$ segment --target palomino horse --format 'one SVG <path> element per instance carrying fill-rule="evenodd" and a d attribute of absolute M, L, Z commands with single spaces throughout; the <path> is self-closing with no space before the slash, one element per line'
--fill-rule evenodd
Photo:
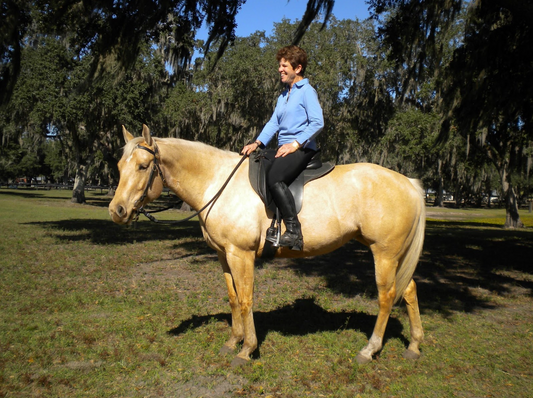
<path fill-rule="evenodd" d="M 276 256 L 293 258 L 320 255 L 337 249 L 353 238 L 368 246 L 373 253 L 379 304 L 379 311 L 373 333 L 367 345 L 359 352 L 357 359 L 360 364 L 370 362 L 373 355 L 381 349 L 385 330 L 393 304 L 401 298 L 405 300 L 410 321 L 411 341 L 403 356 L 414 360 L 420 356 L 419 348 L 423 335 L 415 284 L 412 277 L 422 250 L 425 227 L 425 207 L 422 189 L 418 182 L 392 171 L 373 164 L 352 164 L 338 166 L 327 176 L 305 185 L 305 200 L 299 217 L 303 228 L 304 244 L 303 251 L 292 251 L 286 248 L 277 249 Z M 194 209 L 199 210 L 217 193 L 242 157 L 236 153 L 221 150 L 201 143 L 172 138 L 152 138 L 148 127 L 144 126 L 142 137 L 135 138 L 123 127 L 126 144 L 122 158 L 119 162 L 120 182 L 109 208 L 112 221 L 121 224 L 131 223 L 141 206 L 154 200 L 161 194 L 164 184 Z M 234 352 L 238 343 L 243 342 L 242 348 L 232 362 L 233 367 L 246 363 L 257 346 L 257 340 L 252 311 L 254 284 L 254 260 L 262 254 L 265 242 L 265 232 L 272 222 L 267 216 L 264 204 L 251 187 L 248 175 L 249 160 L 245 160 L 216 200 L 198 215 L 206 243 L 217 251 L 227 286 L 232 315 L 231 336 L 221 349 L 221 354 Z"/>

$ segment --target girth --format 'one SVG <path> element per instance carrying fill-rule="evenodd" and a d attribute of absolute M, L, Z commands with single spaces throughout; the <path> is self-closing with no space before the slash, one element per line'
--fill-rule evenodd
<path fill-rule="evenodd" d="M 250 155 L 249 170 L 250 182 L 253 188 L 262 200 L 266 208 L 274 214 L 276 213 L 276 206 L 271 197 L 266 182 L 267 165 L 265 152 L 270 151 L 272 156 L 268 156 L 273 158 L 276 150 L 257 150 Z M 335 168 L 334 164 L 330 162 L 322 163 L 320 159 L 320 155 L 318 151 L 313 157 L 306 168 L 293 182 L 289 187 L 294 197 L 297 212 L 299 213 L 302 207 L 304 196 L 304 185 L 311 181 L 319 178 L 327 174 Z"/>

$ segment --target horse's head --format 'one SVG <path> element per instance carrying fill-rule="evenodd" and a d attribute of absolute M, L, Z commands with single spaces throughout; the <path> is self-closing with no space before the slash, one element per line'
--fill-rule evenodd
<path fill-rule="evenodd" d="M 143 125 L 142 137 L 134 138 L 123 125 L 123 132 L 126 143 L 123 155 L 118 164 L 120 175 L 119 184 L 115 193 L 114 197 L 109 206 L 109 212 L 112 219 L 115 223 L 122 224 L 128 224 L 133 220 L 136 215 L 138 210 L 144 205 L 156 199 L 161 194 L 163 187 L 163 181 L 159 164 L 159 156 L 157 147 L 155 142 L 150 135 L 150 131 L 146 125 Z"/>

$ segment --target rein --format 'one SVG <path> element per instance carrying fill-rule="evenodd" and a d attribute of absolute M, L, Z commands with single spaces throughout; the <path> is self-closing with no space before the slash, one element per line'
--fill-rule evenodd
<path fill-rule="evenodd" d="M 249 155 L 244 155 L 240 160 L 217 193 L 199 210 L 190 216 L 180 220 L 172 221 L 164 221 L 158 220 L 153 216 L 150 213 L 160 212 L 161 210 L 150 212 L 146 211 L 143 206 L 136 210 L 137 214 L 134 223 L 138 220 L 139 213 L 141 213 L 149 219 L 150 221 L 163 224 L 179 224 L 190 220 L 198 215 L 216 200 L 221 194 L 226 187 L 233 176 L 240 166 Z M 164 186 L 168 186 L 161 170 L 157 156 L 159 152 L 154 142 L 154 149 L 153 151 L 149 148 L 137 144 L 137 148 L 145 150 L 154 156 L 153 165 L 152 170 L 151 170 L 148 183 L 141 197 L 135 202 L 134 206 L 138 203 L 142 203 L 146 197 L 149 189 L 153 182 L 156 172 L 161 176 Z"/>

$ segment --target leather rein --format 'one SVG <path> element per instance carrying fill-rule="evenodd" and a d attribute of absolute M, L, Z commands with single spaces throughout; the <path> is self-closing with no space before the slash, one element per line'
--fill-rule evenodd
<path fill-rule="evenodd" d="M 179 224 L 190 220 L 198 215 L 216 200 L 221 194 L 239 167 L 248 156 L 249 155 L 244 155 L 240 160 L 217 193 L 199 210 L 190 216 L 180 220 L 172 221 L 164 221 L 158 220 L 149 213 L 154 213 L 170 209 L 168 208 L 150 212 L 146 211 L 143 206 L 138 208 L 132 222 L 137 222 L 140 212 L 150 220 L 157 223 L 166 224 Z M 142 203 L 145 199 L 157 173 L 161 178 L 164 186 L 168 186 L 160 167 L 159 160 L 157 156 L 159 153 L 157 146 L 154 141 L 154 150 L 144 146 L 137 145 L 136 149 L 142 149 L 153 155 L 153 163 L 148 182 L 140 198 L 135 201 L 134 206 L 134 210 L 138 203 Z"/>

